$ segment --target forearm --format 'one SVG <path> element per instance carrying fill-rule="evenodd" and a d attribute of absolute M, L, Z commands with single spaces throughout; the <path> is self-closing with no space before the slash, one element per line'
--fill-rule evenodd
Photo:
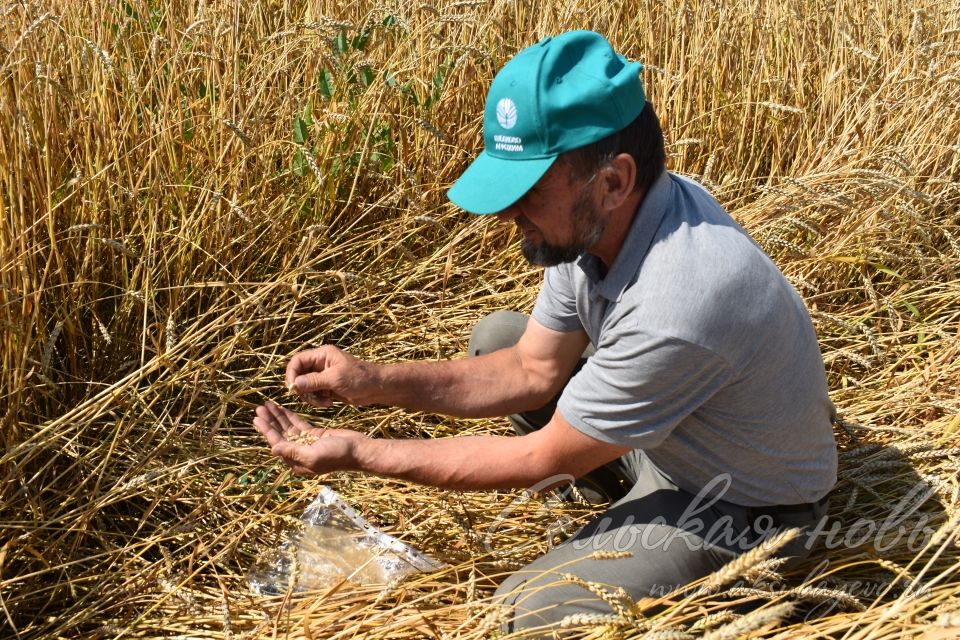
<path fill-rule="evenodd" d="M 524 487 L 541 490 L 564 483 L 629 452 L 631 448 L 596 440 L 574 429 L 559 412 L 543 428 L 523 436 L 470 436 L 424 440 L 397 440 L 375 439 L 346 429 L 316 429 L 304 418 L 278 405 L 268 403 L 257 408 L 254 425 L 266 438 L 273 454 L 282 458 L 296 473 L 317 474 L 353 470 L 456 490 L 477 490 Z M 293 435 L 314 436 L 311 443 L 298 442 Z"/>
<path fill-rule="evenodd" d="M 480 490 L 522 488 L 532 487 L 547 481 L 552 485 L 572 478 L 558 478 L 554 462 L 535 446 L 530 436 L 514 437 L 486 436 L 465 436 L 428 440 L 405 440 L 365 439 L 354 442 L 355 470 L 452 490 Z"/>
<path fill-rule="evenodd" d="M 411 362 L 377 366 L 377 386 L 368 403 L 390 405 L 407 409 L 470 418 L 501 416 L 537 408 L 552 398 L 553 390 L 547 387 L 542 378 L 528 374 L 524 369 L 515 349 L 508 348 L 485 355 L 457 360 L 436 362 Z"/>

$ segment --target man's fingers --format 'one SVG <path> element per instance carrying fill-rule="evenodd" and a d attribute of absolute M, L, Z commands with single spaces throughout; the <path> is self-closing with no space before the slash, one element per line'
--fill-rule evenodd
<path fill-rule="evenodd" d="M 302 432 L 312 430 L 315 428 L 313 424 L 298 414 L 274 403 L 268 403 L 268 410 L 271 414 L 282 427 L 285 433 L 294 430 Z"/>
<path fill-rule="evenodd" d="M 266 437 L 271 446 L 282 440 L 287 440 L 290 433 L 323 433 L 327 430 L 319 428 L 301 416 L 281 406 L 271 402 L 267 403 L 256 408 L 253 424 L 257 431 Z"/>
<path fill-rule="evenodd" d="M 290 417 L 290 412 L 276 404 L 268 401 L 264 406 L 265 406 L 270 415 L 277 425 L 280 430 L 284 433 L 288 432 L 293 425 L 292 421 Z"/>
<path fill-rule="evenodd" d="M 282 427 L 268 406 L 262 405 L 255 410 L 255 425 L 258 425 L 258 430 L 259 430 L 266 435 L 263 430 L 274 430 L 282 432 Z"/>
<path fill-rule="evenodd" d="M 314 429 L 312 425 L 301 417 L 274 403 L 268 402 L 256 409 L 256 416 L 253 422 L 256 429 L 267 438 L 268 442 L 271 446 L 280 441 L 286 440 L 289 433 L 294 430 L 303 431 Z"/>
<path fill-rule="evenodd" d="M 308 350 L 295 354 L 288 364 L 285 373 L 285 383 L 288 389 L 293 389 L 296 378 L 307 373 L 323 371 L 329 364 L 329 353 L 335 347 L 326 346 Z"/>
<path fill-rule="evenodd" d="M 322 408 L 330 407 L 334 399 L 341 399 L 333 390 L 336 383 L 329 370 L 315 372 L 307 372 L 295 377 L 290 388 L 294 392 L 305 402 L 315 407 Z"/>
<path fill-rule="evenodd" d="M 349 467 L 350 446 L 347 439 L 342 438 L 338 441 L 331 439 L 324 440 L 322 445 L 316 438 L 335 433 L 350 438 L 364 437 L 359 434 L 318 428 L 301 416 L 273 402 L 268 402 L 256 408 L 253 425 L 267 440 L 272 454 L 280 458 L 296 473 L 302 475 L 314 475 Z M 313 435 L 311 444 L 301 443 L 301 438 L 293 438 L 292 434 L 306 434 Z"/>
<path fill-rule="evenodd" d="M 299 430 L 304 432 L 313 430 L 315 428 L 313 424 L 301 416 L 282 407 L 279 408 L 286 413 L 291 425 Z"/>
<path fill-rule="evenodd" d="M 275 421 L 269 416 L 265 410 L 262 415 L 258 409 L 258 413 L 253 422 L 254 427 L 266 438 L 271 447 L 278 442 L 284 439 L 283 433 L 278 427 Z"/>
<path fill-rule="evenodd" d="M 289 390 L 293 390 L 296 377 L 312 369 L 314 359 L 308 356 L 309 352 L 303 352 L 295 355 L 288 363 L 285 373 L 285 385 Z"/>
<path fill-rule="evenodd" d="M 333 386 L 333 382 L 330 375 L 327 371 L 316 371 L 309 372 L 296 376 L 293 382 L 293 390 L 302 395 L 309 394 L 319 394 L 322 396 L 329 396 Z"/>

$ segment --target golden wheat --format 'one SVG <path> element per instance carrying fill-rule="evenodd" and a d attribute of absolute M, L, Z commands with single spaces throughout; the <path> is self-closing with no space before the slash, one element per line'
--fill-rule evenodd
<path fill-rule="evenodd" d="M 927 0 L 883 4 L 840 0 L 828 11 L 815 4 L 615 0 L 609 3 L 361 2 L 75 2 L 5 2 L 0 9 L 0 268 L 0 438 L 0 635 L 14 637 L 481 638 L 502 624 L 504 612 L 485 608 L 498 582 L 598 512 L 591 505 L 530 500 L 499 493 L 457 495 L 349 473 L 304 481 L 273 460 L 250 426 L 254 406 L 281 393 L 284 363 L 306 344 L 334 343 L 364 357 L 385 361 L 460 357 L 475 321 L 494 308 L 530 310 L 541 276 L 520 258 L 513 230 L 455 211 L 443 194 L 482 143 L 480 114 L 491 77 L 511 55 L 544 36 L 572 28 L 600 29 L 622 52 L 645 63 L 643 80 L 665 128 L 672 170 L 702 179 L 802 292 L 816 322 L 836 408 L 842 472 L 829 512 L 840 541 L 860 520 L 897 523 L 875 542 L 830 548 L 787 570 L 750 554 L 708 579 L 716 587 L 636 602 L 594 584 L 621 611 L 608 618 L 576 618 L 587 632 L 682 637 L 920 637 L 925 628 L 955 628 L 960 554 L 954 535 L 958 506 L 960 231 L 960 62 L 956 7 Z M 445 561 L 447 568 L 408 579 L 397 591 L 342 584 L 321 593 L 253 597 L 245 574 L 264 550 L 277 547 L 321 483 L 330 484 L 375 524 Z M 338 408 L 308 413 L 318 421 L 383 437 L 509 432 L 503 420 L 459 421 L 380 408 Z M 737 594 L 765 607 L 739 617 Z M 829 592 L 842 606 L 818 618 Z"/>

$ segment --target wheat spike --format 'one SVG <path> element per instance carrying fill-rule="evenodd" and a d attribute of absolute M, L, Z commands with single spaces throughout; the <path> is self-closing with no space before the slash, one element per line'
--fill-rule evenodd
<path fill-rule="evenodd" d="M 630 620 L 635 618 L 632 608 L 635 603 L 622 587 L 616 586 L 606 586 L 599 583 L 588 581 L 569 573 L 560 573 L 559 575 L 563 580 L 577 585 L 591 592 L 609 605 L 617 615 Z"/>
<path fill-rule="evenodd" d="M 126 245 L 116 240 L 108 238 L 100 238 L 100 240 L 103 244 L 124 255 L 131 258 L 137 258 L 139 257 L 137 253 Z"/>
<path fill-rule="evenodd" d="M 587 626 L 591 627 L 605 625 L 621 625 L 628 624 L 627 619 L 615 614 L 601 614 L 579 613 L 565 616 L 559 623 L 560 628 L 564 628 L 583 627 Z"/>
<path fill-rule="evenodd" d="M 315 156 L 309 148 L 305 145 L 300 145 L 300 151 L 307 162 L 307 163 L 318 182 L 322 183 L 324 178 L 321 172 Z"/>
<path fill-rule="evenodd" d="M 801 586 L 790 590 L 786 594 L 805 599 L 811 599 L 819 602 L 828 601 L 837 602 L 854 611 L 865 611 L 866 607 L 854 596 L 845 591 L 839 589 L 821 588 L 806 586 Z"/>
<path fill-rule="evenodd" d="M 721 611 L 716 613 L 707 615 L 697 620 L 689 629 L 690 633 L 704 631 L 711 628 L 726 624 L 738 619 L 743 616 L 732 611 Z"/>
<path fill-rule="evenodd" d="M 739 556 L 714 573 L 709 575 L 697 590 L 698 594 L 709 593 L 737 578 L 769 558 L 786 545 L 795 539 L 800 533 L 799 529 L 791 528 L 780 531 L 748 551 Z"/>
<path fill-rule="evenodd" d="M 41 368 L 45 373 L 49 371 L 51 360 L 55 346 L 63 327 L 63 320 L 58 320 L 51 331 L 47 339 L 47 343 L 44 349 L 41 360 Z"/>
<path fill-rule="evenodd" d="M 687 630 L 676 628 L 678 629 L 669 629 L 663 629 L 650 631 L 643 635 L 644 640 L 692 640 L 696 637 Z"/>
<path fill-rule="evenodd" d="M 601 560 L 612 560 L 630 558 L 634 556 L 633 552 L 625 551 L 604 551 L 596 551 L 588 555 L 586 559 Z"/>
<path fill-rule="evenodd" d="M 953 611 L 955 612 L 940 613 L 935 622 L 936 625 L 943 628 L 960 628 L 960 611 Z"/>
<path fill-rule="evenodd" d="M 107 328 L 104 324 L 95 313 L 91 315 L 93 315 L 94 323 L 105 343 L 108 345 L 112 343 L 112 338 Z"/>
<path fill-rule="evenodd" d="M 775 582 L 782 579 L 778 571 L 786 562 L 787 558 L 770 558 L 760 562 L 753 567 L 745 571 L 743 575 L 744 580 L 750 583 L 757 583 L 758 581 Z"/>
<path fill-rule="evenodd" d="M 785 602 L 765 607 L 739 618 L 703 635 L 701 640 L 733 640 L 753 631 L 770 624 L 775 623 L 792 614 L 795 608 L 794 603 Z"/>

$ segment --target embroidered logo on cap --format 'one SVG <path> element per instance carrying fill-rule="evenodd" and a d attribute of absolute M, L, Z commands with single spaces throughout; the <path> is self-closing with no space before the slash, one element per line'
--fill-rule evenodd
<path fill-rule="evenodd" d="M 496 112 L 496 116 L 499 123 L 503 128 L 508 130 L 515 126 L 517 119 L 517 109 L 515 103 L 509 98 L 503 98 L 497 103 Z"/>

